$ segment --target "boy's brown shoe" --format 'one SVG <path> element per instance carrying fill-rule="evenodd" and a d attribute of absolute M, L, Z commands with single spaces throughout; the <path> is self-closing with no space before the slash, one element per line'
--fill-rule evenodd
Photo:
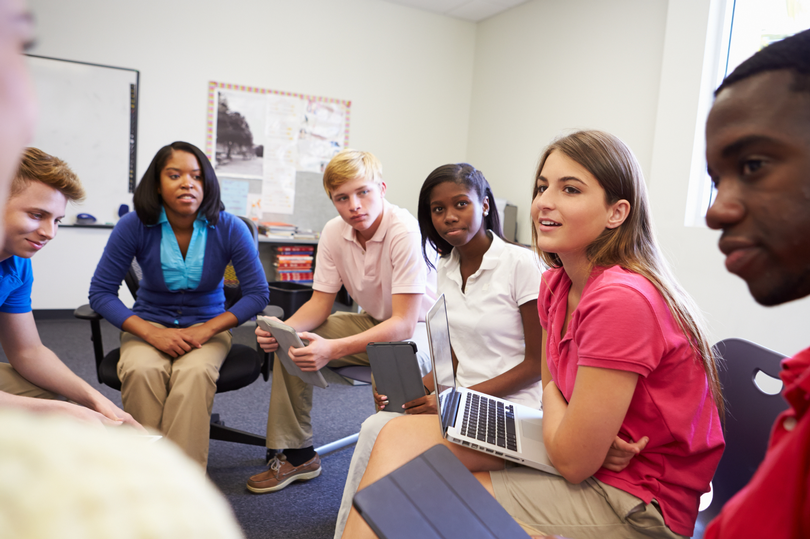
<path fill-rule="evenodd" d="M 320 475 L 321 471 L 320 457 L 316 454 L 312 459 L 296 467 L 289 463 L 283 454 L 276 455 L 270 462 L 268 470 L 259 474 L 252 476 L 247 483 L 248 490 L 255 493 L 264 493 L 278 491 L 295 481 L 312 479 Z"/>

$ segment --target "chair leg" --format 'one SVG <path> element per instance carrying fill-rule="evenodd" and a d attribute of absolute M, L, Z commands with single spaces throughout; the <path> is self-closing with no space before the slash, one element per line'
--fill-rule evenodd
<path fill-rule="evenodd" d="M 335 441 L 324 445 L 315 449 L 316 452 L 322 457 L 330 453 L 344 448 L 357 442 L 360 433 L 356 433 Z"/>
<path fill-rule="evenodd" d="M 227 427 L 221 424 L 211 423 L 210 428 L 210 439 L 265 447 L 266 445 L 266 438 L 262 436 L 244 431 Z"/>

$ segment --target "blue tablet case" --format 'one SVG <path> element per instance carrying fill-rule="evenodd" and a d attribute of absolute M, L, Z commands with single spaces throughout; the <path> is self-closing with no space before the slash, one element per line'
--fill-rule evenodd
<path fill-rule="evenodd" d="M 436 445 L 388 475 L 358 492 L 354 498 L 354 506 L 380 539 L 441 539 L 458 538 L 473 539 L 528 538 L 529 536 L 452 453 L 445 445 Z"/>

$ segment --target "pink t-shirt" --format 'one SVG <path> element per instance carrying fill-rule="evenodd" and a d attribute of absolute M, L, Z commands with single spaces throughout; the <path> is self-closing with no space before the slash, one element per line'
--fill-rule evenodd
<path fill-rule="evenodd" d="M 645 435 L 650 440 L 644 451 L 633 459 L 622 472 L 613 472 L 601 467 L 593 476 L 605 483 L 637 496 L 646 503 L 658 500 L 667 526 L 676 533 L 691 537 L 697 516 L 700 495 L 707 491 L 725 445 L 718 413 L 703 368 L 656 288 L 642 276 L 615 266 L 594 270 L 584 289 L 579 305 L 573 313 L 564 338 L 559 338 L 566 314 L 568 292 L 572 283 L 562 268 L 550 270 L 544 274 L 538 304 L 541 323 L 548 332 L 547 362 L 552 378 L 566 399 L 570 401 L 578 366 L 600 367 L 639 373 L 638 382 L 626 416 L 618 434 L 624 439 L 640 440 Z"/>
<path fill-rule="evenodd" d="M 332 219 L 325 225 L 318 244 L 313 289 L 327 293 L 337 293 L 344 284 L 350 296 L 371 316 L 378 321 L 388 320 L 392 314 L 392 294 L 424 294 L 418 320 L 422 322 L 436 298 L 436 272 L 428 272 L 421 250 L 421 236 L 416 219 L 406 210 L 384 201 L 383 217 L 379 227 L 364 249 L 357 240 L 354 229 L 339 216 Z"/>
<path fill-rule="evenodd" d="M 779 415 L 774 424 L 765 458 L 748 484 L 725 504 L 720 514 L 711 522 L 704 535 L 705 539 L 727 539 L 745 537 L 766 537 L 776 539 L 810 538 L 810 412 L 810 347 L 791 358 L 783 360 L 780 376 L 785 385 L 782 395 L 792 407 Z"/>

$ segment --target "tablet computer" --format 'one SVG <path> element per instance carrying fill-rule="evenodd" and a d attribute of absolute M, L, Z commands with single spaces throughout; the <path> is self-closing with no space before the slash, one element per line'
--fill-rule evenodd
<path fill-rule="evenodd" d="M 366 346 L 377 392 L 388 397 L 389 404 L 385 406 L 385 411 L 398 412 L 403 412 L 402 405 L 425 395 L 425 390 L 416 355 L 417 349 L 416 344 L 410 341 L 403 342 L 382 342 L 370 343 Z"/>
<path fill-rule="evenodd" d="M 451 452 L 446 446 L 438 444 L 376 482 L 357 492 L 352 504 L 380 539 L 450 539 L 462 537 L 469 539 L 505 539 L 530 538 L 527 534 L 475 477 Z"/>
<path fill-rule="evenodd" d="M 296 376 L 306 383 L 318 386 L 322 388 L 327 388 L 328 384 L 320 371 L 302 371 L 292 360 L 287 353 L 290 347 L 297 348 L 301 348 L 305 346 L 294 329 L 280 321 L 264 316 L 258 315 L 257 322 L 262 329 L 270 333 L 278 341 L 279 347 L 276 352 L 278 356 L 288 373 Z"/>

